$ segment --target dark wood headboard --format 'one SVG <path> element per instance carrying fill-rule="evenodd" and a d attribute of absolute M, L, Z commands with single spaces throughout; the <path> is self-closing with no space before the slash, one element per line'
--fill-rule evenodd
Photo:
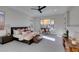
<path fill-rule="evenodd" d="M 11 27 L 11 35 L 13 35 L 13 30 L 21 29 L 25 29 L 29 27 Z"/>

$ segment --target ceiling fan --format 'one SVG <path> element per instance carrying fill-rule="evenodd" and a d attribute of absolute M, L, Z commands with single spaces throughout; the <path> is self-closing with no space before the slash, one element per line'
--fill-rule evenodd
<path fill-rule="evenodd" d="M 42 13 L 42 9 L 46 8 L 46 6 L 38 6 L 38 8 L 37 9 L 33 8 L 30 9 L 34 10 L 38 10 L 41 14 Z"/>

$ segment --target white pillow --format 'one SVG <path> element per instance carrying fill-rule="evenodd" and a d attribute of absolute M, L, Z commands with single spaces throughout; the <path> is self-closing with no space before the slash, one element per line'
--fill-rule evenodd
<path fill-rule="evenodd" d="M 22 32 L 22 35 L 26 35 L 28 33 L 26 32 Z"/>
<path fill-rule="evenodd" d="M 17 35 L 21 33 L 17 30 L 13 30 L 13 32 L 16 36 Z"/>

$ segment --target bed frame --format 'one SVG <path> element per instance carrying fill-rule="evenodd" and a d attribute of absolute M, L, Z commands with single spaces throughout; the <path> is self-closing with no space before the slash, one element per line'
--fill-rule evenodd
<path fill-rule="evenodd" d="M 13 30 L 16 29 L 14 30 L 19 29 L 26 29 L 27 28 L 28 30 L 28 27 L 11 27 L 11 35 L 13 40 L 17 40 L 17 41 L 29 44 L 29 45 L 33 43 L 33 39 L 32 39 L 29 41 L 25 40 L 19 41 L 18 38 L 13 37 Z"/>

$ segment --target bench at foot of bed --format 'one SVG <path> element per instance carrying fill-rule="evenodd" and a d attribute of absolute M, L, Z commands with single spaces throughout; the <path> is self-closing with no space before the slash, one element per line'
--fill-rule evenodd
<path fill-rule="evenodd" d="M 39 43 L 42 39 L 40 35 L 36 35 L 33 39 L 34 44 L 35 43 Z"/>

